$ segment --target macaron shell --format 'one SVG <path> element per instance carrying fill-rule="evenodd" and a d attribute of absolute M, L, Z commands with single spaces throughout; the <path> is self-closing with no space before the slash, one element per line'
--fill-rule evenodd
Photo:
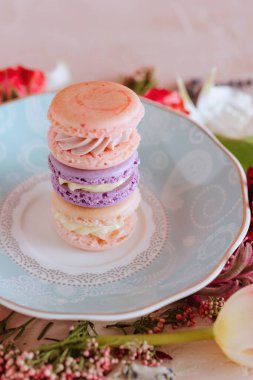
<path fill-rule="evenodd" d="M 65 201 L 70 202 L 78 206 L 85 207 L 107 207 L 114 204 L 120 202 L 129 196 L 135 189 L 138 185 L 139 181 L 139 173 L 137 168 L 130 178 L 126 180 L 123 184 L 111 191 L 107 192 L 98 192 L 98 193 L 81 190 L 71 191 L 66 184 L 60 185 L 57 176 L 53 175 L 52 174 L 51 181 L 54 189 Z"/>
<path fill-rule="evenodd" d="M 54 191 L 53 190 L 52 197 L 52 204 L 53 212 L 58 212 L 63 215 L 70 219 L 71 222 L 78 223 L 82 225 L 90 226 L 97 225 L 97 226 L 104 225 L 110 225 L 117 221 L 123 221 L 137 209 L 139 205 L 141 197 L 138 187 L 125 200 L 114 205 L 106 207 L 96 208 L 81 207 L 68 202 L 67 202 Z"/>
<path fill-rule="evenodd" d="M 64 89 L 57 94 L 52 101 L 48 113 L 48 117 L 57 128 L 64 132 L 73 136 L 98 138 L 101 137 L 110 137 L 117 136 L 127 129 L 134 129 L 144 115 L 144 108 L 138 96 L 130 89 L 118 83 L 102 81 L 94 81 L 75 84 Z"/>
<path fill-rule="evenodd" d="M 136 151 L 132 156 L 120 164 L 110 168 L 99 170 L 84 170 L 73 168 L 67 166 L 55 159 L 51 153 L 49 156 L 48 163 L 50 169 L 55 176 L 63 179 L 67 181 L 81 184 L 96 185 L 112 183 L 118 182 L 123 179 L 130 177 L 139 165 L 139 159 Z"/>
<path fill-rule="evenodd" d="M 93 235 L 81 235 L 74 232 L 68 231 L 62 224 L 57 221 L 55 223 L 56 230 L 60 237 L 69 244 L 73 246 L 82 250 L 89 251 L 102 251 L 110 249 L 122 243 L 130 236 L 134 229 L 136 222 L 136 217 L 134 213 L 126 219 L 123 227 L 122 228 L 111 233 L 106 236 L 105 239 L 101 239 Z"/>
<path fill-rule="evenodd" d="M 109 168 L 117 165 L 123 162 L 133 155 L 137 149 L 139 145 L 140 141 L 140 136 L 136 130 L 133 131 L 129 140 L 126 142 L 121 143 L 115 147 L 114 151 L 108 150 L 104 150 L 101 154 L 94 156 L 89 153 L 82 156 L 77 156 L 72 154 L 71 150 L 67 151 L 63 151 L 55 140 L 56 132 L 55 126 L 51 126 L 48 132 L 48 140 L 49 148 L 56 159 L 62 163 L 68 166 L 79 169 L 90 170 L 96 170 Z"/>

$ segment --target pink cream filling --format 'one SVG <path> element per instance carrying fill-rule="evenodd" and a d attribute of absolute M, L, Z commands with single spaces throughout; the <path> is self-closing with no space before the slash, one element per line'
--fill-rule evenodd
<path fill-rule="evenodd" d="M 58 132 L 56 135 L 55 140 L 59 145 L 62 150 L 65 151 L 71 150 L 71 153 L 78 156 L 83 155 L 90 153 L 95 156 L 101 153 L 106 149 L 113 151 L 118 144 L 128 141 L 132 132 L 132 130 L 129 131 L 124 132 L 119 136 L 112 137 L 90 138 L 86 138 L 68 135 L 67 133 L 63 132 Z"/>

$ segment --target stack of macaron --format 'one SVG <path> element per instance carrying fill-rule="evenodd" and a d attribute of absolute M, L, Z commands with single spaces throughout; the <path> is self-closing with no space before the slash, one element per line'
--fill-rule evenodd
<path fill-rule="evenodd" d="M 136 94 L 125 86 L 116 83 L 101 81 L 76 84 L 62 90 L 55 96 L 49 108 L 48 115 L 51 124 L 48 134 L 48 139 L 50 152 L 49 159 L 49 167 L 52 173 L 53 196 L 52 203 L 54 220 L 58 234 L 67 242 L 83 250 L 102 250 L 110 248 L 125 241 L 134 229 L 136 221 L 136 210 L 140 201 L 140 194 L 138 189 L 139 177 L 138 165 L 139 161 L 137 149 L 141 139 L 136 127 L 144 115 L 144 107 Z"/>

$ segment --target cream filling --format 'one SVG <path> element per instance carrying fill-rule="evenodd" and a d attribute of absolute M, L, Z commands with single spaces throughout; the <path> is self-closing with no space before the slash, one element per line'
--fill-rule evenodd
<path fill-rule="evenodd" d="M 76 234 L 83 235 L 88 235 L 90 234 L 97 237 L 101 239 L 105 239 L 106 235 L 123 227 L 124 225 L 124 221 L 115 222 L 114 224 L 107 226 L 84 226 L 77 223 L 70 222 L 68 218 L 63 215 L 59 213 L 55 213 L 54 215 L 55 219 L 63 225 L 68 231 L 78 233 Z"/>
<path fill-rule="evenodd" d="M 112 151 L 116 148 L 115 147 L 121 143 L 126 142 L 129 140 L 132 130 L 129 130 L 116 137 L 110 138 L 112 137 L 90 138 L 85 138 L 74 136 L 69 135 L 63 132 L 58 132 L 55 137 L 55 141 L 59 144 L 60 148 L 65 151 L 71 150 L 72 154 L 77 155 L 84 155 L 90 153 L 95 156 L 102 153 L 106 148 Z"/>
<path fill-rule="evenodd" d="M 70 182 L 59 177 L 58 180 L 58 181 L 60 185 L 67 184 L 68 188 L 72 191 L 79 190 L 84 190 L 90 192 L 98 193 L 99 192 L 108 192 L 113 190 L 123 184 L 129 177 L 119 180 L 118 182 L 105 184 L 97 185 L 84 185 L 71 182 Z"/>

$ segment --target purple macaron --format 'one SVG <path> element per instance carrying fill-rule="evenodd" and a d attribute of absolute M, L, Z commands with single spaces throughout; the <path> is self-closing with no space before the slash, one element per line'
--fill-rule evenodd
<path fill-rule="evenodd" d="M 139 182 L 139 170 L 138 172 L 139 159 L 136 151 L 130 158 L 118 165 L 110 168 L 98 170 L 83 170 L 69 167 L 57 161 L 51 153 L 49 156 L 49 167 L 52 171 L 52 175 L 51 179 L 54 190 L 63 198 L 67 201 L 79 206 L 86 207 L 104 207 L 113 205 L 127 198 L 135 189 Z M 78 185 L 85 188 L 80 189 Z"/>

